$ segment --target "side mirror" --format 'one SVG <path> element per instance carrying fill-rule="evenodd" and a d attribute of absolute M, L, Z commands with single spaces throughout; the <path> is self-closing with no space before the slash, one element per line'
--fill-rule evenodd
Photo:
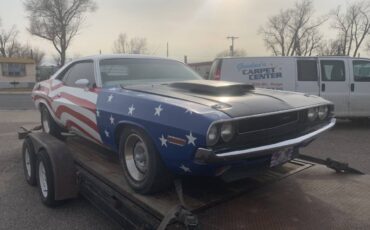
<path fill-rule="evenodd" d="M 79 79 L 75 81 L 75 84 L 76 86 L 85 88 L 89 86 L 89 80 L 84 78 L 83 79 Z"/>

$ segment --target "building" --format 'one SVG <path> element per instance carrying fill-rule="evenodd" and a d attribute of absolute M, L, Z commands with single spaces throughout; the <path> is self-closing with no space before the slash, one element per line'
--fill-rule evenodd
<path fill-rule="evenodd" d="M 189 63 L 188 66 L 189 66 L 194 70 L 201 76 L 206 79 L 208 78 L 208 76 L 211 66 L 213 62 L 199 62 L 197 63 Z"/>
<path fill-rule="evenodd" d="M 0 57 L 0 88 L 11 88 L 15 87 L 20 88 L 20 87 L 25 88 L 31 88 L 35 84 L 36 78 L 36 65 L 34 59 L 24 58 L 10 58 Z"/>

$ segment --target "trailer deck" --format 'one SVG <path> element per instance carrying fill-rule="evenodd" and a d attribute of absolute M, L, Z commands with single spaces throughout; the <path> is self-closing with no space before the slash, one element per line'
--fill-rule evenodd
<path fill-rule="evenodd" d="M 243 229 L 247 228 L 260 229 L 270 228 L 275 229 L 297 228 L 301 229 L 326 228 L 344 229 L 349 228 L 370 228 L 369 214 L 370 208 L 370 176 L 344 173 L 337 173 L 323 165 L 303 160 L 297 159 L 278 167 L 267 171 L 260 175 L 229 183 L 224 182 L 218 179 L 200 178 L 184 178 L 182 183 L 184 201 L 187 209 L 198 217 L 202 229 Z M 158 227 L 163 219 L 177 206 L 181 203 L 175 189 L 155 195 L 145 196 L 133 192 L 123 178 L 123 173 L 116 156 L 108 151 L 78 138 L 69 138 L 67 145 L 75 159 L 79 174 L 81 193 L 101 210 L 117 221 L 123 226 L 141 228 L 149 228 Z"/>

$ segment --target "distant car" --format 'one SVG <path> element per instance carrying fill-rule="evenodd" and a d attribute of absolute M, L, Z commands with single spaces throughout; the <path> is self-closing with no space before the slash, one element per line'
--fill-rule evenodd
<path fill-rule="evenodd" d="M 141 193 L 150 193 L 161 190 L 169 185 L 173 175 L 190 175 L 217 176 L 237 168 L 255 171 L 279 165 L 293 158 L 299 148 L 309 143 L 319 134 L 332 127 L 335 123 L 332 104 L 322 98 L 303 94 L 262 89 L 256 89 L 251 85 L 221 81 L 204 80 L 183 63 L 168 59 L 144 56 L 118 55 L 100 55 L 80 59 L 67 64 L 48 80 L 37 84 L 33 90 L 32 97 L 41 114 L 41 122 L 44 131 L 57 136 L 65 129 L 110 149 L 119 154 L 126 179 L 133 189 Z"/>
<path fill-rule="evenodd" d="M 366 58 L 357 58 L 342 56 L 319 56 L 315 57 L 249 57 L 227 58 L 218 58 L 214 61 L 209 74 L 209 79 L 229 81 L 251 84 L 256 87 L 283 90 L 301 92 L 320 96 L 332 102 L 335 107 L 335 116 L 338 118 L 350 118 L 354 120 L 370 117 L 370 59 Z"/>

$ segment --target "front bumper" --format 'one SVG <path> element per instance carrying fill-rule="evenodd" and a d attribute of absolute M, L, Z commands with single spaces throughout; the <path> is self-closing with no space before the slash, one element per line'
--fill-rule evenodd
<path fill-rule="evenodd" d="M 287 140 L 272 144 L 240 150 L 219 153 L 215 153 L 212 149 L 204 148 L 198 148 L 195 154 L 195 162 L 199 164 L 217 163 L 233 161 L 265 156 L 271 154 L 275 151 L 279 149 L 291 147 L 299 147 L 304 146 L 311 142 L 317 136 L 323 132 L 333 127 L 336 123 L 336 119 L 332 117 L 330 123 L 319 129 L 309 133 L 302 136 Z"/>

